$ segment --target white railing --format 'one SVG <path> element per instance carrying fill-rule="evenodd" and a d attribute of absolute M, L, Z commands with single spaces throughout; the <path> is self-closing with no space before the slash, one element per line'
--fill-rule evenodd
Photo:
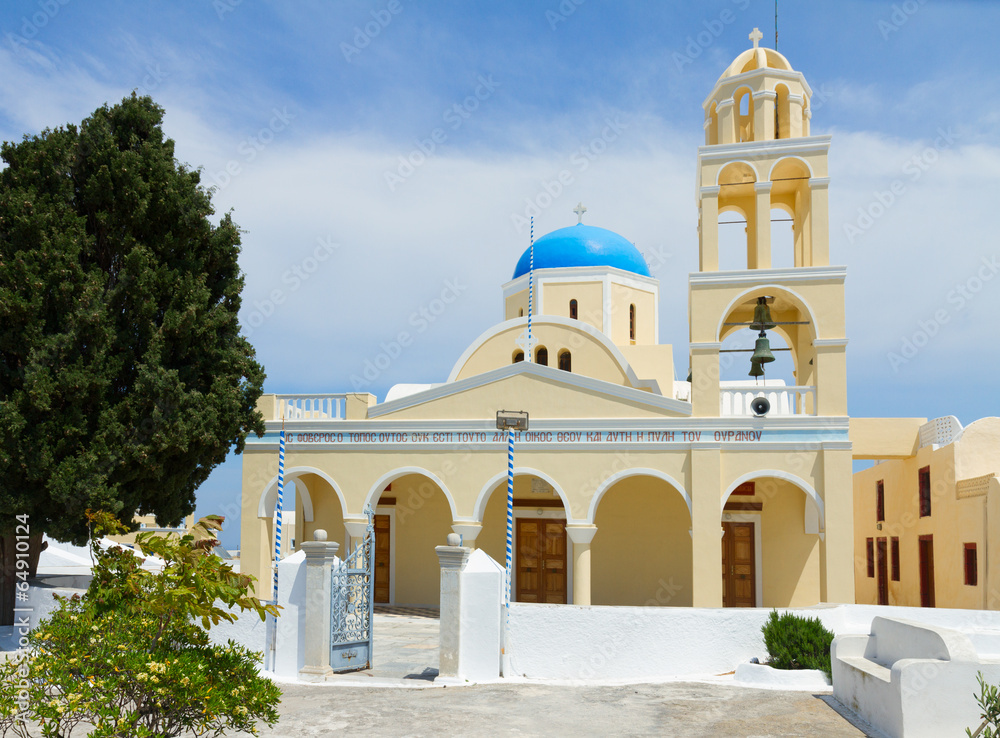
<path fill-rule="evenodd" d="M 293 420 L 306 419 L 329 420 L 341 420 L 345 418 L 346 408 L 346 394 L 287 394 L 275 396 L 275 420 Z"/>
<path fill-rule="evenodd" d="M 769 387 L 747 383 L 722 386 L 720 396 L 720 416 L 750 416 L 755 415 L 749 404 L 756 397 L 766 397 L 771 406 L 768 416 L 815 415 L 815 386 L 793 386 Z"/>

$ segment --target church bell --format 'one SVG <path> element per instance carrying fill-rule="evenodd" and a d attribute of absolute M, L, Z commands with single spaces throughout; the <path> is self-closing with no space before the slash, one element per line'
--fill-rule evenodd
<path fill-rule="evenodd" d="M 772 320 L 766 297 L 758 297 L 754 312 L 754 317 L 750 327 L 751 330 L 762 332 L 773 328 L 777 325 Z"/>
<path fill-rule="evenodd" d="M 769 363 L 776 360 L 770 349 L 769 341 L 762 329 L 756 341 L 755 349 L 751 358 L 752 362 L 759 364 Z"/>
<path fill-rule="evenodd" d="M 760 362 L 757 359 L 753 358 L 751 360 L 751 368 L 749 374 L 750 377 L 758 378 L 764 376 L 764 370 Z"/>

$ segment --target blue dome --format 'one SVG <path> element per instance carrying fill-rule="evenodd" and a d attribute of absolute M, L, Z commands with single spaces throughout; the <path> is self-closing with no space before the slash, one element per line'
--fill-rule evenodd
<path fill-rule="evenodd" d="M 647 264 L 635 246 L 622 236 L 607 229 L 581 224 L 577 224 L 545 234 L 534 243 L 534 269 L 592 266 L 612 267 L 644 276 L 651 277 Z M 520 257 L 513 275 L 515 279 L 529 272 L 530 248 Z"/>

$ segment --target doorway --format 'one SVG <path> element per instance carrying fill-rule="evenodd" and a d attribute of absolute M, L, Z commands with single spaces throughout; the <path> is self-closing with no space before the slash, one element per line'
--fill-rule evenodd
<path fill-rule="evenodd" d="M 374 603 L 391 603 L 391 533 L 390 514 L 376 514 L 374 521 L 375 543 L 375 561 L 373 595 Z"/>
<path fill-rule="evenodd" d="M 754 524 L 749 522 L 723 522 L 722 559 L 723 593 L 723 607 L 756 607 L 756 586 L 755 555 Z"/>
<path fill-rule="evenodd" d="M 516 564 L 516 601 L 557 604 L 565 604 L 567 600 L 567 554 L 565 519 L 531 518 L 516 518 L 517 557 Z"/>
<path fill-rule="evenodd" d="M 887 538 L 877 538 L 877 579 L 878 601 L 878 605 L 888 605 L 888 581 Z"/>
<path fill-rule="evenodd" d="M 919 550 L 919 563 L 921 607 L 935 607 L 933 547 L 933 535 L 921 535 L 918 540 Z"/>

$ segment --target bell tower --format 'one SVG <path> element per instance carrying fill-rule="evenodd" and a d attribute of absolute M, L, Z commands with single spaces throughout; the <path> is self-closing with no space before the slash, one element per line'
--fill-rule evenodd
<path fill-rule="evenodd" d="M 845 268 L 829 266 L 828 157 L 830 135 L 810 136 L 812 90 L 801 72 L 795 71 L 783 55 L 759 45 L 762 35 L 756 27 L 749 37 L 753 46 L 740 54 L 722 74 L 703 103 L 705 143 L 698 151 L 697 200 L 699 215 L 699 272 L 690 275 L 690 327 L 693 413 L 697 416 L 752 415 L 745 397 L 752 397 L 761 365 L 755 363 L 744 396 L 720 386 L 720 351 L 723 341 L 734 332 L 762 326 L 758 310 L 764 305 L 769 313 L 768 334 L 783 337 L 792 355 L 794 381 L 782 395 L 780 414 L 814 416 L 847 416 L 844 302 Z M 737 269 L 720 271 L 719 217 L 726 215 L 730 229 L 745 225 L 745 262 L 740 249 Z M 773 254 L 772 220 L 791 221 L 791 254 Z M 731 353 L 728 360 L 751 366 L 749 353 Z M 773 260 L 793 266 L 774 269 Z"/>

